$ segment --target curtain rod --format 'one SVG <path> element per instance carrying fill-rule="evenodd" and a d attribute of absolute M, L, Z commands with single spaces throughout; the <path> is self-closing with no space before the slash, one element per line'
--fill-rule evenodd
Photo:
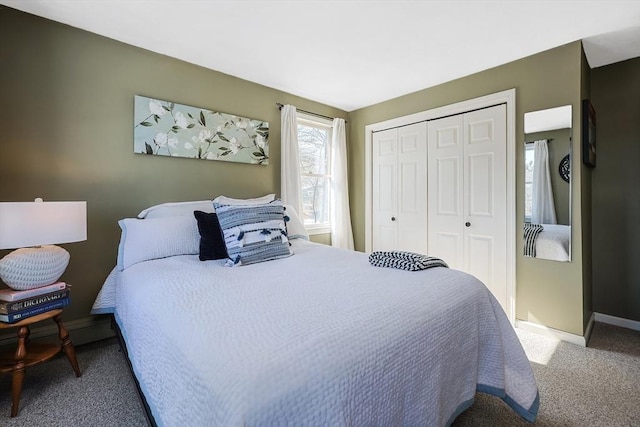
<path fill-rule="evenodd" d="M 296 110 L 301 112 L 304 113 L 331 120 L 332 120 L 335 118 L 317 113 L 296 108 Z M 284 105 L 280 103 L 276 103 L 276 105 L 280 111 L 284 106 Z M 346 123 L 347 123 L 346 119 L 345 122 Z"/>
<path fill-rule="evenodd" d="M 537 141 L 527 141 L 526 140 L 525 145 L 533 144 Z M 549 138 L 545 140 L 549 143 L 553 141 L 553 139 L 551 138 Z"/>

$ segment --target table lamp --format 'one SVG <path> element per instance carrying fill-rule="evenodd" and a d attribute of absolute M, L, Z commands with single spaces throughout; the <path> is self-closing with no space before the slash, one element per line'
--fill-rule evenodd
<path fill-rule="evenodd" d="M 55 283 L 64 272 L 69 262 L 70 256 L 68 252 L 55 244 L 83 241 L 87 239 L 86 220 L 86 202 L 45 202 L 39 198 L 32 202 L 0 202 L 0 249 L 18 249 L 10 253 L 0 260 L 0 279 L 11 288 L 17 290 L 26 290 Z"/>

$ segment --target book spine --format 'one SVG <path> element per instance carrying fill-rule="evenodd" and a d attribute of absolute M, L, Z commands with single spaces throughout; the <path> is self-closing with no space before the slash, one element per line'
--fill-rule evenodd
<path fill-rule="evenodd" d="M 28 290 L 20 291 L 9 291 L 11 292 L 0 291 L 0 301 L 12 302 L 17 301 L 24 299 L 29 298 L 48 293 L 55 291 L 64 289 L 67 285 L 63 282 L 58 282 L 58 283 Z"/>
<path fill-rule="evenodd" d="M 0 303 L 0 314 L 9 314 L 36 307 L 37 306 L 66 297 L 69 293 L 68 289 L 57 291 L 50 293 L 14 302 L 6 302 Z"/>
<path fill-rule="evenodd" d="M 14 323 L 27 318 L 50 311 L 56 309 L 63 308 L 70 304 L 70 299 L 67 295 L 67 297 L 26 310 L 20 312 L 9 314 L 4 315 L 0 315 L 0 321 L 7 323 Z"/>

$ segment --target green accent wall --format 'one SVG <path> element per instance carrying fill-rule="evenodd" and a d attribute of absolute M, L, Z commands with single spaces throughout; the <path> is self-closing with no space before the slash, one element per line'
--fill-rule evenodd
<path fill-rule="evenodd" d="M 631 320 L 640 321 L 640 111 L 640 57 L 591 70 L 591 98 L 596 114 L 596 167 L 592 172 L 593 248 L 593 307 L 596 312 Z"/>
<path fill-rule="evenodd" d="M 0 175 L 0 201 L 30 201 L 39 196 L 46 201 L 86 200 L 88 208 L 88 241 L 63 245 L 71 254 L 70 264 L 62 279 L 73 285 L 71 306 L 65 310 L 65 321 L 85 318 L 106 276 L 115 264 L 120 233 L 117 221 L 125 217 L 134 217 L 145 207 L 164 202 L 209 199 L 221 194 L 233 197 L 254 197 L 269 193 L 280 193 L 280 115 L 275 103 L 292 104 L 300 108 L 329 116 L 347 118 L 346 112 L 283 92 L 142 49 L 0 5 Z M 270 164 L 266 166 L 133 154 L 133 101 L 137 94 L 270 122 Z M 277 68 L 277 64 L 254 64 L 267 70 Z M 328 242 L 328 236 L 313 237 L 317 240 Z M 9 252 L 0 250 L 0 257 Z"/>
<path fill-rule="evenodd" d="M 313 234 L 315 235 L 310 235 L 309 240 L 315 243 L 325 244 L 326 245 L 331 245 L 331 234 Z"/>
<path fill-rule="evenodd" d="M 494 68 L 349 113 L 350 130 L 349 139 L 350 190 L 352 219 L 356 248 L 364 251 L 365 231 L 364 222 L 365 202 L 364 198 L 365 184 L 365 126 L 371 124 L 498 92 L 512 88 L 516 88 L 516 154 L 517 228 L 522 229 L 524 210 L 523 114 L 527 112 L 565 105 L 572 105 L 573 123 L 576 130 L 579 122 L 582 80 L 582 48 L 580 41 L 572 43 Z M 584 168 L 574 167 L 572 190 L 573 210 L 572 214 L 573 262 L 566 263 L 522 257 L 523 245 L 522 233 L 518 232 L 516 245 L 517 255 L 516 272 L 517 287 L 516 318 L 574 334 L 583 335 L 585 323 L 583 305 L 583 235 L 590 235 L 590 230 L 582 232 L 583 199 L 582 190 Z M 580 159 L 580 132 L 574 132 L 572 154 L 574 159 Z"/>

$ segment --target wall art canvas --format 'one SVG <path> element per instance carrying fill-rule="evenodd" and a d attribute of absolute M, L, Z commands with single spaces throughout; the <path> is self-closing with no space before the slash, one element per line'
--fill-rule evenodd
<path fill-rule="evenodd" d="M 142 154 L 226 161 L 265 165 L 269 164 L 269 148 L 268 144 L 269 122 L 246 118 L 214 111 L 136 95 L 134 101 L 134 152 Z"/>

